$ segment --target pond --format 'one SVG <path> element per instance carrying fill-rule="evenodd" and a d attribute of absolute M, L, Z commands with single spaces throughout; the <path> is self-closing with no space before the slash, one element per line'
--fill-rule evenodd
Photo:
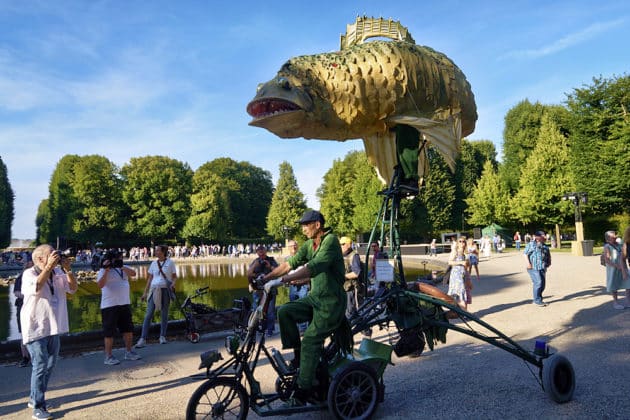
<path fill-rule="evenodd" d="M 217 310 L 231 308 L 234 299 L 249 295 L 246 274 L 249 259 L 241 262 L 223 263 L 177 263 L 177 274 L 178 278 L 176 295 L 180 303 L 199 288 L 209 286 L 209 292 L 194 301 L 205 304 Z M 68 295 L 68 311 L 71 332 L 96 331 L 101 330 L 101 320 L 100 305 L 101 293 L 95 281 L 84 281 L 79 283 L 78 291 L 73 295 Z M 0 341 L 19 339 L 13 292 L 13 284 L 8 287 L 0 287 Z M 140 299 L 146 283 L 146 273 L 149 265 L 137 265 L 133 267 L 138 274 L 135 280 L 130 281 L 132 314 L 134 325 L 141 326 L 147 304 Z M 178 305 L 172 304 L 169 311 L 170 319 L 185 319 Z M 279 290 L 277 301 L 278 306 L 288 301 L 288 288 L 284 287 Z M 413 269 L 405 269 L 405 274 L 408 279 L 414 279 L 423 270 Z M 160 314 L 156 314 L 153 322 L 158 322 Z"/>

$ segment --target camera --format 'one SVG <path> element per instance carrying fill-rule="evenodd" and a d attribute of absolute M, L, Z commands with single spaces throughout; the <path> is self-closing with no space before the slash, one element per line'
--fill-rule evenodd
<path fill-rule="evenodd" d="M 60 257 L 60 262 L 65 259 L 70 258 L 72 254 L 71 249 L 68 249 L 64 250 L 56 250 L 55 253 L 57 253 Z"/>
<path fill-rule="evenodd" d="M 114 249 L 107 251 L 103 256 L 101 263 L 101 268 L 123 268 L 123 261 L 121 253 Z"/>

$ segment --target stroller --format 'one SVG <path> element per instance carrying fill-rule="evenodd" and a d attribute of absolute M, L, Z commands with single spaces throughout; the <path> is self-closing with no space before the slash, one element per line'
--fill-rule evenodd
<path fill-rule="evenodd" d="M 196 290 L 193 296 L 188 296 L 180 307 L 186 322 L 186 338 L 192 343 L 198 343 L 200 338 L 200 332 L 207 331 L 216 330 L 218 326 L 224 325 L 228 322 L 232 322 L 233 316 L 233 310 L 222 311 L 218 311 L 204 304 L 193 302 L 193 300 L 203 295 L 208 293 L 209 287 L 204 287 Z"/>

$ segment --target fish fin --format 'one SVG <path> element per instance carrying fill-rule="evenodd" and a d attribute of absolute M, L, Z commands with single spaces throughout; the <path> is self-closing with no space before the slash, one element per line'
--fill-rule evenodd
<path fill-rule="evenodd" d="M 378 177 L 383 184 L 388 185 L 392 177 L 394 168 L 397 163 L 397 157 L 395 135 L 393 132 L 385 131 L 363 138 L 366 154 L 369 162 L 375 167 Z"/>
<path fill-rule="evenodd" d="M 437 148 L 453 172 L 455 168 L 455 161 L 460 151 L 461 137 L 461 119 L 459 114 L 450 116 L 446 121 L 440 121 L 417 117 L 409 116 L 398 116 L 389 118 L 387 121 L 390 125 L 403 124 L 411 126 L 419 130 L 426 139 Z M 419 177 L 423 177 L 426 173 L 426 158 L 423 159 L 421 155 L 418 170 Z M 425 164 L 420 164 L 424 160 Z"/>

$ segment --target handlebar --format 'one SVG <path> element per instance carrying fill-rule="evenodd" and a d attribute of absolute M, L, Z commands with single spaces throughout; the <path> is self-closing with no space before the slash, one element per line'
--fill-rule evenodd
<path fill-rule="evenodd" d="M 208 292 L 209 286 L 205 286 L 207 287 L 200 288 L 195 291 L 195 293 L 197 296 L 202 295 Z"/>

